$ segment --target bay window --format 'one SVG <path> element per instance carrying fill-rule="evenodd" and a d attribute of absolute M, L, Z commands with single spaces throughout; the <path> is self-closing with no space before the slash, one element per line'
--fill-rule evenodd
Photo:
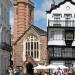
<path fill-rule="evenodd" d="M 68 58 L 66 57 L 70 58 L 74 58 L 75 56 L 75 48 L 71 48 L 59 47 L 52 47 L 54 48 L 49 48 L 49 56 L 52 57 L 59 57 Z"/>
<path fill-rule="evenodd" d="M 49 39 L 52 40 L 62 40 L 64 38 L 63 35 L 63 31 L 57 30 L 53 30 L 55 31 L 50 31 L 52 32 L 48 35 L 50 36 Z"/>

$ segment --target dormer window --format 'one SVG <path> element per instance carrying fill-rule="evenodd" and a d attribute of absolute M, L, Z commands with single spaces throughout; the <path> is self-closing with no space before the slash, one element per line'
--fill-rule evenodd
<path fill-rule="evenodd" d="M 72 25 L 72 21 L 71 20 L 72 14 L 64 14 L 65 20 L 65 26 L 71 26 Z"/>
<path fill-rule="evenodd" d="M 60 26 L 60 22 L 61 14 L 53 14 L 54 20 L 54 24 L 52 25 L 56 26 Z"/>
<path fill-rule="evenodd" d="M 70 19 L 72 16 L 72 14 L 64 14 L 65 19 Z"/>

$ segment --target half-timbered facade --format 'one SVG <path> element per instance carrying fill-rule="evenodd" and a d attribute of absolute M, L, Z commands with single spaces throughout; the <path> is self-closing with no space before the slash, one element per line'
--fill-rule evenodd
<path fill-rule="evenodd" d="M 74 12 L 75 8 L 75 3 L 73 2 L 71 1 L 73 0 L 65 0 L 57 5 L 53 5 L 53 7 L 49 10 L 51 11 L 47 11 L 47 23 L 48 39 L 48 46 L 49 58 L 50 64 L 59 65 L 59 64 L 64 65 L 68 67 L 69 67 L 69 70 L 74 64 L 75 66 L 75 10 Z"/>

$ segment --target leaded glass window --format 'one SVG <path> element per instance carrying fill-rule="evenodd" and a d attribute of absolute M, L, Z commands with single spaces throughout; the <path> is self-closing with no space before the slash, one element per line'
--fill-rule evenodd
<path fill-rule="evenodd" d="M 32 56 L 32 58 L 37 59 L 39 58 L 39 41 L 37 37 L 33 35 L 31 35 L 27 37 L 26 40 L 26 56 Z"/>

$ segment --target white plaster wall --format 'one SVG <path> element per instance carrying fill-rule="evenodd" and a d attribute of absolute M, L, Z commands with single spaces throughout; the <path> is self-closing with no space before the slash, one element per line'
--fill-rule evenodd
<path fill-rule="evenodd" d="M 62 5 L 58 8 L 53 10 L 52 12 L 47 14 L 47 27 L 48 25 L 48 20 L 54 20 L 52 16 L 52 15 L 56 13 L 61 14 L 62 14 L 62 18 L 61 16 L 60 20 L 65 20 L 64 15 L 65 14 L 72 14 L 72 16 L 71 20 L 75 20 L 74 16 L 75 12 L 74 9 L 75 11 L 75 5 L 73 5 L 69 2 L 66 2 L 66 3 Z M 67 9 L 67 6 L 71 7 L 69 8 L 71 9 Z M 63 24 L 62 23 L 62 25 L 63 25 Z"/>
<path fill-rule="evenodd" d="M 54 18 L 53 16 L 52 18 L 53 14 L 57 13 L 55 14 L 62 14 L 62 18 L 61 16 L 60 20 L 65 20 L 64 14 L 72 14 L 71 20 L 74 20 L 75 21 L 75 15 L 74 17 L 75 13 L 75 10 L 74 12 L 75 8 L 75 5 L 74 5 L 69 2 L 67 2 L 65 3 L 58 8 L 54 9 L 53 11 L 52 9 L 52 12 L 47 14 L 47 27 L 48 25 L 48 20 L 54 20 Z M 48 45 L 65 45 L 65 41 L 64 40 L 48 40 Z M 75 46 L 75 30 L 74 32 L 74 40 L 72 44 L 72 46 Z M 64 24 L 62 21 L 61 26 L 65 26 L 65 22 Z M 49 22 L 50 27 L 51 26 L 53 26 L 53 23 L 50 24 Z M 50 30 L 48 30 L 49 35 L 51 30 L 51 27 Z M 73 28 L 74 26 L 75 28 L 75 23 L 74 24 Z M 47 36 L 49 36 L 48 39 L 49 39 L 50 35 Z M 69 8 L 70 9 L 67 8 L 68 6 Z M 69 24 L 72 25 L 72 24 L 73 23 Z M 72 27 L 72 26 L 71 25 L 71 27 Z"/>

